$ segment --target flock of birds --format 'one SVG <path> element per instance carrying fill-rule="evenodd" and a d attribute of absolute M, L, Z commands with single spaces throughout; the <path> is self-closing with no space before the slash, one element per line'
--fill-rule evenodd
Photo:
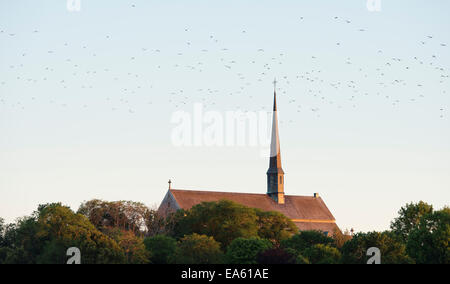
<path fill-rule="evenodd" d="M 248 111 L 251 106 L 271 110 L 266 101 L 256 99 L 255 88 L 259 86 L 268 86 L 275 74 L 282 74 L 277 78 L 280 83 L 277 91 L 299 112 L 310 112 L 319 117 L 322 106 L 326 105 L 341 108 L 348 106 L 356 108 L 360 99 L 369 96 L 376 96 L 394 106 L 407 102 L 411 103 L 418 102 L 429 95 L 424 82 L 420 78 L 420 74 L 424 74 L 433 79 L 433 89 L 440 89 L 440 95 L 446 96 L 449 76 L 447 67 L 441 65 L 438 55 L 448 51 L 446 43 L 440 42 L 430 34 L 417 41 L 417 45 L 424 46 L 432 42 L 435 47 L 428 57 L 423 58 L 416 56 L 409 58 L 391 56 L 380 49 L 366 57 L 375 58 L 376 66 L 372 66 L 351 57 L 335 58 L 336 62 L 328 62 L 326 58 L 322 60 L 321 55 L 301 55 L 303 60 L 308 60 L 308 66 L 318 67 L 310 70 L 302 70 L 301 66 L 296 74 L 283 75 L 284 66 L 290 66 L 298 58 L 298 54 L 291 54 L 284 52 L 275 52 L 256 46 L 251 57 L 238 58 L 239 54 L 226 47 L 226 43 L 221 41 L 218 35 L 204 35 L 209 48 L 201 48 L 189 40 L 174 53 L 155 47 L 142 47 L 126 60 L 130 70 L 125 72 L 123 63 L 102 68 L 89 66 L 89 61 L 102 56 L 101 51 L 96 51 L 87 45 L 75 46 L 66 42 L 54 49 L 48 49 L 46 53 L 32 56 L 50 56 L 48 65 L 40 68 L 39 77 L 27 77 L 26 59 L 30 51 L 21 52 L 22 62 L 8 66 L 0 78 L 0 109 L 7 107 L 26 110 L 26 102 L 17 100 L 6 92 L 8 85 L 20 84 L 40 84 L 47 83 L 60 88 L 61 92 L 75 88 L 79 92 L 98 92 L 112 111 L 125 110 L 131 114 L 136 113 L 136 107 L 132 103 L 133 97 L 145 93 L 147 104 L 157 107 L 166 100 L 175 109 L 183 108 L 195 102 L 201 101 L 205 107 L 217 107 L 218 101 L 223 100 L 237 104 L 245 98 L 248 102 L 248 106 L 236 106 L 244 111 Z M 155 90 L 153 85 L 158 85 L 158 80 L 149 80 L 149 75 L 132 69 L 133 63 L 143 60 L 146 56 L 168 58 L 172 60 L 155 60 L 154 72 L 165 72 L 171 76 L 172 85 L 165 86 L 166 94 Z M 217 71 L 216 77 L 229 76 L 237 84 L 227 84 L 227 89 L 220 87 L 208 87 L 208 82 L 204 82 L 195 91 L 182 88 L 183 82 L 176 79 L 191 74 L 200 80 Z M 5 46 L 16 37 L 16 33 L 0 29 L 0 42 Z M 81 62 L 71 58 L 64 48 L 76 48 L 87 57 Z M 47 103 L 66 108 L 71 106 L 69 101 L 56 95 Z M 366 28 L 354 28 L 351 20 L 334 17 L 335 21 L 348 26 L 355 32 L 368 33 Z M 114 93 L 105 95 L 102 91 L 105 85 L 118 86 Z M 63 63 L 53 64 L 51 56 L 66 56 Z M 437 111 L 440 118 L 445 118 L 446 108 L 443 104 Z M 344 47 L 344 42 L 336 42 L 334 46 L 330 46 L 330 51 Z M 338 64 L 343 73 L 336 74 L 335 68 L 328 68 L 333 64 Z M 41 98 L 37 93 L 30 96 L 29 100 L 35 102 Z M 114 38 L 114 34 L 103 34 L 105 42 Z M 40 30 L 32 30 L 28 36 L 39 36 Z M 80 106 L 88 109 L 90 102 L 85 100 Z M 190 28 L 183 27 L 183 32 L 187 35 L 191 32 Z M 240 35 L 245 37 L 249 32 L 243 28 Z M 298 21 L 305 21 L 305 17 L 300 17 Z M 392 93 L 400 94 L 395 97 Z"/>

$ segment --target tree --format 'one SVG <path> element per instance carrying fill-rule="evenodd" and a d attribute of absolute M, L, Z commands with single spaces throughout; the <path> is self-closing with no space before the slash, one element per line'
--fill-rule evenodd
<path fill-rule="evenodd" d="M 146 249 L 142 238 L 136 235 L 131 231 L 123 230 L 119 228 L 110 228 L 103 233 L 115 240 L 124 253 L 125 259 L 125 264 L 145 264 L 150 263 L 150 253 Z"/>
<path fill-rule="evenodd" d="M 149 210 L 146 214 L 145 220 L 146 228 L 146 236 L 148 237 L 160 235 L 166 235 L 173 234 L 174 225 L 175 218 L 175 214 L 171 213 L 166 216 L 162 215 L 156 210 Z"/>
<path fill-rule="evenodd" d="M 310 264 L 337 264 L 339 263 L 341 258 L 341 254 L 338 249 L 329 245 L 319 244 L 317 244 L 304 250 L 302 256 L 306 258 Z"/>
<path fill-rule="evenodd" d="M 175 213 L 174 222 L 173 236 L 178 239 L 186 235 L 194 233 L 212 236 L 222 244 L 224 250 L 235 238 L 247 238 L 258 237 L 271 240 L 276 245 L 292 236 L 298 230 L 293 222 L 282 214 L 278 212 L 268 212 L 253 208 L 250 208 L 228 200 L 222 200 L 217 202 L 204 202 L 193 207 L 189 210 L 180 210 Z"/>
<path fill-rule="evenodd" d="M 16 223 L 5 225 L 2 218 L 0 221 L 0 264 L 32 264 L 35 258 L 36 249 L 27 253 L 20 244 L 20 241 L 23 240 L 24 244 L 29 248 L 34 248 L 39 246 L 32 235 L 29 236 L 29 233 L 34 234 L 35 230 L 27 230 L 31 227 L 27 225 L 32 223 L 28 222 L 29 218 L 21 218 Z M 22 239 L 27 238 L 27 241 Z M 19 227 L 19 224 L 23 226 Z"/>
<path fill-rule="evenodd" d="M 285 240 L 281 242 L 281 248 L 289 248 L 295 250 L 299 254 L 303 254 L 304 250 L 313 246 L 317 244 L 329 245 L 334 246 L 334 240 L 323 233 L 319 231 L 300 231 L 299 233 L 293 236 L 289 239 Z"/>
<path fill-rule="evenodd" d="M 156 213 L 155 211 L 150 209 L 141 203 L 129 201 L 123 201 L 109 202 L 95 199 L 81 204 L 78 210 L 78 213 L 86 216 L 95 227 L 101 231 L 110 227 L 118 228 L 122 230 L 128 230 L 133 232 L 139 236 L 144 234 L 150 222 Z"/>
<path fill-rule="evenodd" d="M 346 264 L 365 264 L 370 256 L 367 256 L 367 250 L 372 247 L 380 248 L 381 256 L 381 263 L 386 264 L 409 264 L 414 262 L 407 254 L 405 245 L 391 232 L 370 232 L 368 233 L 359 233 L 354 235 L 352 239 L 344 244 L 341 250 L 342 252 L 342 262 Z"/>
<path fill-rule="evenodd" d="M 407 204 L 398 211 L 399 216 L 391 222 L 391 229 L 405 244 L 411 231 L 417 228 L 419 224 L 422 217 L 433 212 L 433 207 L 430 205 L 422 201 L 418 202 L 420 203 L 415 204 L 413 203 Z"/>
<path fill-rule="evenodd" d="M 238 238 L 232 241 L 227 250 L 226 257 L 227 263 L 234 264 L 257 264 L 256 259 L 259 253 L 267 250 L 273 247 L 272 243 L 269 240 L 253 237 L 248 239 L 242 238 Z"/>
<path fill-rule="evenodd" d="M 295 264 L 296 262 L 296 258 L 297 258 L 294 250 L 288 249 L 277 248 L 273 248 L 260 253 L 257 257 L 257 263 L 262 264 Z"/>
<path fill-rule="evenodd" d="M 195 234 L 188 235 L 182 238 L 178 243 L 175 256 L 173 262 L 177 264 L 218 264 L 223 263 L 223 253 L 220 248 L 220 244 L 211 237 L 204 235 L 200 235 L 193 233 Z"/>
<path fill-rule="evenodd" d="M 5 228 L 4 219 L 0 218 L 0 249 L 2 246 L 3 248 L 5 244 L 4 243 L 4 236 Z"/>
<path fill-rule="evenodd" d="M 80 214 L 75 214 L 71 209 L 60 204 L 48 204 L 46 205 L 41 205 L 36 213 L 38 230 L 36 235 L 39 241 L 44 243 L 41 254 L 38 254 L 37 263 L 64 263 L 66 259 L 66 250 L 71 247 L 76 247 L 80 249 L 82 262 L 86 264 L 107 263 L 119 263 L 123 262 L 124 256 L 123 252 L 116 242 L 96 229 L 89 221 L 86 217 Z"/>
<path fill-rule="evenodd" d="M 34 216 L 19 218 L 15 223 L 9 224 L 6 226 L 4 234 L 4 248 L 3 252 L 4 258 L 2 262 L 12 264 L 29 264 L 36 263 L 37 256 L 42 252 L 44 243 L 38 236 L 39 227 L 37 223 L 37 218 Z"/>
<path fill-rule="evenodd" d="M 258 219 L 257 221 L 258 225 L 258 236 L 261 238 L 271 240 L 275 245 L 279 245 L 281 241 L 288 239 L 299 230 L 294 223 L 288 218 L 282 214 L 278 212 L 270 211 L 264 211 L 257 209 L 255 209 Z"/>
<path fill-rule="evenodd" d="M 233 240 L 240 237 L 245 238 L 258 237 L 258 231 L 257 222 L 258 218 L 254 209 L 226 200 L 222 200 L 218 202 L 204 202 L 193 207 L 190 210 L 177 212 L 177 223 L 174 230 L 175 236 L 177 238 L 193 233 L 211 236 L 216 240 L 222 244 L 222 248 L 226 248 Z"/>
<path fill-rule="evenodd" d="M 0 250 L 0 264 L 29 264 L 33 263 L 29 260 L 27 260 L 27 258 L 26 253 L 23 248 L 19 248 L 13 249 L 9 247 L 1 247 Z"/>
<path fill-rule="evenodd" d="M 407 251 L 409 255 L 415 259 L 416 263 L 423 264 L 450 264 L 450 250 L 449 246 L 450 236 L 450 208 L 446 207 L 444 209 L 422 216 L 418 226 L 409 233 L 409 237 L 407 241 Z"/>
<path fill-rule="evenodd" d="M 75 214 L 71 209 L 58 203 L 50 204 L 40 205 L 37 210 L 30 216 L 20 219 L 14 224 L 10 224 L 5 231 L 5 247 L 0 254 L 3 258 L 2 262 L 7 263 L 65 263 L 67 258 L 66 253 L 67 249 L 71 247 L 76 247 L 81 250 L 81 254 L 82 263 L 119 263 L 123 261 L 123 254 L 116 242 L 100 232 L 91 224 L 87 218 L 79 214 Z"/>
<path fill-rule="evenodd" d="M 343 233 L 338 229 L 334 231 L 334 233 L 332 237 L 334 241 L 335 245 L 338 249 L 342 248 L 343 245 L 352 238 L 350 231 L 346 230 Z"/>
<path fill-rule="evenodd" d="M 145 238 L 144 242 L 145 248 L 149 251 L 151 256 L 150 259 L 152 263 L 157 264 L 168 264 L 174 257 L 175 251 L 176 253 L 176 248 L 177 244 L 175 239 L 171 237 L 163 235 L 156 235 L 158 236 L 149 237 Z"/>

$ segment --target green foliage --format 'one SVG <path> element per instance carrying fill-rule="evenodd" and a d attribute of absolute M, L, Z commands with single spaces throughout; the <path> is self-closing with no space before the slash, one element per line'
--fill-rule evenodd
<path fill-rule="evenodd" d="M 2 218 L 0 218 L 0 248 L 4 246 L 5 245 L 4 242 L 4 236 L 5 228 L 4 219 Z M 1 260 L 1 255 L 0 258 Z"/>
<path fill-rule="evenodd" d="M 254 237 L 249 239 L 239 238 L 235 239 L 228 247 L 227 251 L 226 256 L 227 263 L 234 264 L 257 264 L 256 259 L 259 253 L 269 249 L 274 245 L 268 240 Z"/>
<path fill-rule="evenodd" d="M 174 236 L 178 239 L 185 235 L 194 233 L 203 234 L 214 237 L 215 240 L 219 241 L 224 249 L 236 238 L 247 238 L 258 237 L 270 240 L 277 245 L 283 240 L 287 239 L 299 230 L 291 220 L 280 213 L 276 212 L 265 212 L 258 209 L 250 208 L 225 199 L 217 202 L 205 202 L 195 206 L 188 210 L 180 210 L 175 215 Z"/>
<path fill-rule="evenodd" d="M 51 204 L 39 207 L 37 220 L 38 230 L 36 235 L 44 244 L 43 252 L 38 256 L 37 263 L 64 263 L 66 258 L 65 254 L 68 247 L 76 247 L 80 249 L 81 253 L 82 263 L 86 264 L 93 263 L 122 263 L 124 255 L 122 251 L 116 242 L 96 229 L 89 221 L 86 217 L 80 214 L 75 214 L 70 208 L 62 206 L 59 204 Z"/>
<path fill-rule="evenodd" d="M 370 232 L 368 233 L 359 233 L 353 236 L 351 240 L 345 243 L 341 250 L 342 252 L 342 262 L 346 264 L 366 264 L 369 257 L 366 255 L 368 248 L 375 247 L 381 250 L 381 264 L 409 264 L 414 262 L 407 254 L 405 245 L 391 232 Z"/>
<path fill-rule="evenodd" d="M 288 249 L 284 249 L 277 247 L 279 248 L 272 248 L 260 253 L 257 257 L 257 262 L 260 264 L 296 264 L 296 258 L 297 258 L 294 250 Z"/>
<path fill-rule="evenodd" d="M 302 257 L 306 258 L 308 263 L 313 264 L 338 264 L 341 258 L 341 254 L 338 249 L 329 245 L 317 244 L 304 250 Z"/>
<path fill-rule="evenodd" d="M 320 244 L 334 246 L 334 240 L 326 235 L 319 231 L 300 231 L 299 233 L 293 236 L 289 239 L 285 240 L 281 242 L 281 248 L 289 248 L 295 250 L 299 254 L 303 254 L 304 250 L 313 246 L 317 244 Z"/>
<path fill-rule="evenodd" d="M 261 238 L 271 240 L 274 244 L 279 245 L 281 241 L 288 239 L 295 233 L 298 232 L 298 229 L 294 223 L 288 218 L 282 214 L 278 212 L 270 211 L 264 211 L 255 209 L 258 219 L 257 221 L 258 225 L 258 236 Z"/>
<path fill-rule="evenodd" d="M 4 247 L 9 248 L 4 251 L 5 255 L 4 262 L 7 263 L 29 264 L 36 263 L 36 259 L 43 249 L 44 242 L 39 239 L 37 235 L 39 227 L 36 220 L 36 217 L 32 216 L 18 219 L 16 223 L 7 225 L 4 234 Z"/>
<path fill-rule="evenodd" d="M 152 263 L 157 264 L 168 264 L 174 257 L 176 251 L 177 243 L 175 239 L 171 237 L 163 235 L 157 235 L 153 237 L 148 237 L 144 239 L 144 244 L 146 248 L 150 253 L 151 257 L 150 259 Z"/>
<path fill-rule="evenodd" d="M 420 220 L 422 217 L 433 212 L 433 207 L 430 205 L 422 201 L 416 204 L 413 203 L 407 204 L 398 211 L 399 216 L 391 222 L 391 229 L 405 244 L 411 231 L 415 230 L 419 226 Z"/>
<path fill-rule="evenodd" d="M 319 231 L 301 231 L 301 232 L 282 242 L 281 245 L 284 249 L 292 251 L 296 256 L 296 263 L 301 264 L 335 264 L 339 263 L 341 256 L 340 252 L 335 246 L 335 240 L 332 238 Z"/>
<path fill-rule="evenodd" d="M 200 235 L 193 233 L 195 234 L 188 235 L 182 238 L 178 243 L 175 256 L 173 262 L 177 264 L 218 264 L 223 263 L 224 255 L 220 248 L 220 244 L 211 237 L 204 235 Z"/>
<path fill-rule="evenodd" d="M 77 247 L 82 251 L 82 263 L 119 263 L 123 261 L 123 255 L 119 247 L 114 241 L 95 229 L 93 225 L 83 216 L 72 212 L 69 207 L 65 207 L 60 204 L 48 204 L 39 206 L 38 210 L 31 216 L 18 220 L 16 224 L 12 224 L 6 228 L 5 237 L 7 249 L 3 250 L 4 258 L 3 262 L 10 263 L 65 263 L 67 257 L 66 254 L 67 249 L 71 247 Z"/>
<path fill-rule="evenodd" d="M 450 264 L 450 250 L 449 246 L 450 236 L 450 208 L 447 207 L 439 211 L 433 212 L 423 216 L 420 220 L 419 225 L 410 232 L 407 244 L 407 250 L 409 255 L 415 259 L 416 263 L 425 264 Z"/>
<path fill-rule="evenodd" d="M 332 237 L 334 241 L 336 248 L 341 249 L 344 244 L 352 238 L 351 233 L 351 232 L 347 230 L 343 233 L 341 230 L 337 229 L 334 232 Z"/>
<path fill-rule="evenodd" d="M 11 250 L 13 249 L 7 247 L 1 246 L 0 247 L 0 264 L 6 264 L 6 260 L 7 256 L 11 254 Z"/>
<path fill-rule="evenodd" d="M 304 257 L 303 255 L 299 254 L 296 259 L 296 263 L 299 264 L 310 264 L 310 262 L 309 262 L 308 258 Z"/>
<path fill-rule="evenodd" d="M 108 228 L 104 233 L 108 236 L 115 240 L 121 249 L 124 254 L 126 264 L 145 264 L 150 263 L 150 253 L 146 249 L 142 238 L 136 235 L 131 231 L 124 230 L 119 228 Z"/>
<path fill-rule="evenodd" d="M 27 255 L 24 249 L 23 248 L 19 248 L 13 249 L 9 247 L 1 247 L 0 250 L 0 264 L 32 264 L 32 262 L 27 259 Z"/>
<path fill-rule="evenodd" d="M 175 236 L 179 238 L 185 235 L 194 233 L 212 236 L 216 240 L 221 243 L 223 248 L 227 247 L 233 240 L 240 237 L 245 238 L 258 237 L 257 216 L 255 210 L 224 199 L 218 202 L 204 202 L 191 208 L 190 210 L 178 213 L 178 218 L 175 230 Z"/>
<path fill-rule="evenodd" d="M 446 207 L 439 211 L 434 211 L 431 206 L 423 202 L 408 204 L 399 211 L 399 216 L 391 224 L 392 231 L 382 232 L 359 233 L 353 236 L 336 230 L 331 238 L 318 231 L 304 231 L 294 234 L 298 230 L 288 217 L 276 212 L 268 212 L 246 207 L 230 201 L 208 202 L 200 204 L 188 210 L 179 210 L 166 219 L 139 203 L 122 201 L 118 202 L 108 202 L 96 200 L 83 203 L 76 215 L 70 208 L 57 203 L 41 205 L 32 215 L 19 219 L 14 223 L 6 225 L 0 217 L 0 264 L 66 263 L 67 259 L 66 252 L 69 247 L 76 247 L 80 249 L 82 263 L 119 263 L 142 264 L 146 263 L 211 264 L 228 263 L 233 264 L 321 264 L 354 263 L 365 264 L 370 256 L 366 255 L 368 248 L 373 247 L 380 248 L 382 264 L 422 263 L 450 264 L 450 250 L 448 246 L 450 238 L 450 209 Z"/>
<path fill-rule="evenodd" d="M 135 232 L 135 235 L 140 235 L 144 234 L 143 230 L 147 232 L 150 226 L 153 229 L 153 222 L 159 221 L 156 217 L 156 212 L 150 209 L 141 203 L 129 201 L 123 201 L 109 202 L 96 199 L 81 204 L 78 210 L 78 213 L 86 216 L 95 227 L 101 231 L 108 228 L 118 228 L 122 230 Z"/>

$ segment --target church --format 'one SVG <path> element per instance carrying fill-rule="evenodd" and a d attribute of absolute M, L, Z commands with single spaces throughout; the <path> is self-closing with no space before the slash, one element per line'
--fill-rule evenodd
<path fill-rule="evenodd" d="M 276 89 L 274 95 L 272 130 L 269 168 L 267 172 L 267 192 L 259 194 L 251 193 L 239 193 L 208 191 L 173 189 L 169 180 L 169 188 L 158 210 L 160 213 L 165 214 L 181 209 L 187 210 L 194 206 L 203 202 L 212 202 L 222 200 L 229 200 L 243 205 L 248 207 L 257 208 L 266 211 L 277 211 L 290 218 L 300 231 L 313 230 L 320 231 L 327 235 L 332 235 L 339 230 L 334 217 L 318 193 L 308 196 L 304 196 L 286 195 L 284 185 L 284 172 L 282 168 L 280 148 L 276 95 Z"/>

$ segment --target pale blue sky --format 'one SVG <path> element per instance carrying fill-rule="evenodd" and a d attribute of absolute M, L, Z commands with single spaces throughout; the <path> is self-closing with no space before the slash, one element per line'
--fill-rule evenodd
<path fill-rule="evenodd" d="M 381 0 L 382 12 L 368 12 L 365 0 L 333 1 L 125 1 L 81 0 L 81 12 L 68 12 L 65 0 L 0 0 L 0 216 L 9 221 L 32 212 L 41 203 L 60 201 L 76 209 L 82 201 L 97 198 L 109 200 L 126 199 L 157 206 L 167 191 L 167 179 L 172 178 L 176 188 L 265 193 L 268 160 L 260 157 L 259 148 L 241 147 L 172 147 L 170 136 L 174 125 L 170 123 L 172 112 L 179 110 L 192 112 L 194 103 L 204 102 L 206 109 L 222 112 L 236 110 L 270 110 L 272 102 L 272 79 L 278 77 L 281 148 L 286 179 L 286 194 L 309 195 L 319 192 L 343 229 L 352 227 L 362 231 L 387 229 L 399 208 L 407 202 L 424 200 L 439 208 L 450 203 L 450 115 L 449 111 L 450 25 L 448 1 Z"/>

